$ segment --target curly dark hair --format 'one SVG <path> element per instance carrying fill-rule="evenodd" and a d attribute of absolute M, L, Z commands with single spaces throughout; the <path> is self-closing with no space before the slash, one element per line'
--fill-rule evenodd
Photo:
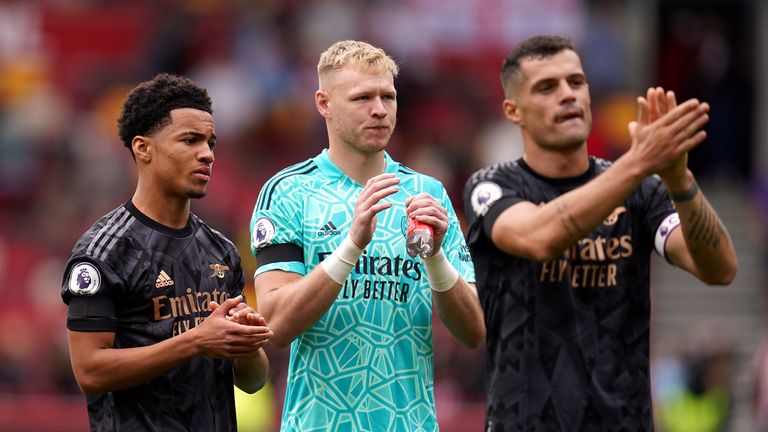
<path fill-rule="evenodd" d="M 170 112 L 175 109 L 182 108 L 191 108 L 213 113 L 211 99 L 205 89 L 199 86 L 189 78 L 165 73 L 157 74 L 152 80 L 143 82 L 131 90 L 123 105 L 122 111 L 117 121 L 120 138 L 125 146 L 131 151 L 131 155 L 135 159 L 131 144 L 134 137 L 141 135 L 146 136 L 169 124 L 171 120 Z"/>
<path fill-rule="evenodd" d="M 540 59 L 550 57 L 565 50 L 570 50 L 575 51 L 574 46 L 571 40 L 561 36 L 545 35 L 531 36 L 517 44 L 503 62 L 501 70 L 501 82 L 506 95 L 511 94 L 513 82 L 518 76 L 520 69 L 520 64 L 523 59 Z"/>

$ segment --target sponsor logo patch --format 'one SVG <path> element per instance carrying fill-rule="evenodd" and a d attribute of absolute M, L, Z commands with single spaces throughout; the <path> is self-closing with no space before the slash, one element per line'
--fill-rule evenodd
<path fill-rule="evenodd" d="M 75 295 L 82 296 L 95 294 L 100 287 L 101 278 L 99 270 L 92 264 L 85 262 L 81 262 L 74 265 L 70 273 L 69 282 L 69 290 Z"/>

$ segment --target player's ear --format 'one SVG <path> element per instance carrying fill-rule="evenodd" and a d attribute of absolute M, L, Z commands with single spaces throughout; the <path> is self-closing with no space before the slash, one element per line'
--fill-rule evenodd
<path fill-rule="evenodd" d="M 520 111 L 520 107 L 514 99 L 505 98 L 502 104 L 502 108 L 505 116 L 517 125 L 521 125 L 522 120 Z"/>
<path fill-rule="evenodd" d="M 151 146 L 150 139 L 147 137 L 138 135 L 133 138 L 131 143 L 133 152 L 137 161 L 147 163 L 151 161 Z"/>
<path fill-rule="evenodd" d="M 330 102 L 327 93 L 322 89 L 316 91 L 315 95 L 315 99 L 316 107 L 318 111 L 322 116 L 326 118 L 330 118 L 331 116 Z"/>

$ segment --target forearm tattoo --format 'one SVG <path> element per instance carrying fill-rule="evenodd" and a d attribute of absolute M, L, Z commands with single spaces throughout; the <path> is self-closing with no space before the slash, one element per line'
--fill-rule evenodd
<path fill-rule="evenodd" d="M 575 219 L 569 211 L 565 202 L 560 199 L 554 201 L 559 218 L 559 219 L 569 238 L 570 243 L 580 240 L 585 234 L 584 230 L 580 227 Z"/>
<path fill-rule="evenodd" d="M 704 248 L 711 248 L 716 249 L 720 246 L 723 236 L 725 236 L 725 231 L 717 215 L 706 199 L 702 198 L 697 207 L 691 213 L 689 217 L 689 228 L 686 232 L 686 241 L 691 251 L 692 255 L 696 255 Z"/>

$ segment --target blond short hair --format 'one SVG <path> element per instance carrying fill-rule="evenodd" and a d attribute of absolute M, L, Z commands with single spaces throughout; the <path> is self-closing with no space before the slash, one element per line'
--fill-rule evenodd
<path fill-rule="evenodd" d="M 380 71 L 389 72 L 393 78 L 398 75 L 399 69 L 394 60 L 386 54 L 384 50 L 362 41 L 348 40 L 344 40 L 335 43 L 321 54 L 317 68 L 318 72 L 318 76 L 322 81 L 322 77 L 329 72 L 336 71 L 348 65 L 354 65 L 364 71 Z"/>

